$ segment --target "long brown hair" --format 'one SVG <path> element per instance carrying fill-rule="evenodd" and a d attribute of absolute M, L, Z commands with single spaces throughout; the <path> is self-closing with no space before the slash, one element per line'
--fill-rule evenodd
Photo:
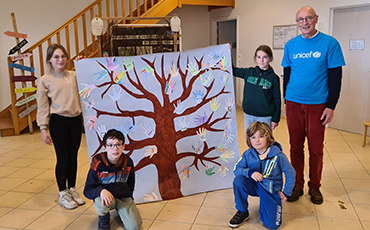
<path fill-rule="evenodd" d="M 273 58 L 273 53 L 271 48 L 267 45 L 260 45 L 256 50 L 254 55 L 254 59 L 256 58 L 257 54 L 258 51 L 262 51 L 266 53 L 269 57 L 271 60 L 272 62 Z M 269 64 L 269 69 L 273 69 L 272 68 Z"/>

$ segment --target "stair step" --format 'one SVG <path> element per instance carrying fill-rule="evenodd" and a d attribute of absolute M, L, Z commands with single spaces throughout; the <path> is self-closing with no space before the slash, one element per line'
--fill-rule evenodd
<path fill-rule="evenodd" d="M 8 129 L 12 129 L 14 128 L 11 118 L 0 118 L 0 130 Z"/>

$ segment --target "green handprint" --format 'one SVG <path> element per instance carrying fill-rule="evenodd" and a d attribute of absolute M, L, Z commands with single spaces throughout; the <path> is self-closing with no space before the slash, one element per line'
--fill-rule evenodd
<path fill-rule="evenodd" d="M 189 63 L 187 68 L 193 76 L 197 75 L 200 71 L 201 70 L 197 70 L 197 67 L 195 63 Z"/>
<path fill-rule="evenodd" d="M 220 159 L 228 163 L 228 160 L 226 159 L 234 158 L 234 152 L 231 150 L 229 149 L 226 151 L 222 154 L 221 153 Z"/>
<path fill-rule="evenodd" d="M 121 63 L 126 67 L 126 71 L 129 71 L 133 69 L 134 68 L 133 61 L 127 58 L 128 59 L 123 59 L 125 60 Z"/>

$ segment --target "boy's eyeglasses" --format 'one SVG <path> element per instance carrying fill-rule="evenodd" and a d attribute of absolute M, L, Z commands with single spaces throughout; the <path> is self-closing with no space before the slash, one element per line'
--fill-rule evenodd
<path fill-rule="evenodd" d="M 301 17 L 296 19 L 296 22 L 299 23 L 303 23 L 305 19 L 307 22 L 311 22 L 316 16 L 316 15 L 312 16 L 307 16 L 304 18 Z"/>
<path fill-rule="evenodd" d="M 105 146 L 108 147 L 106 148 L 113 150 L 111 149 L 115 149 L 116 146 L 118 149 L 119 149 L 123 147 L 123 144 L 110 144 Z"/>

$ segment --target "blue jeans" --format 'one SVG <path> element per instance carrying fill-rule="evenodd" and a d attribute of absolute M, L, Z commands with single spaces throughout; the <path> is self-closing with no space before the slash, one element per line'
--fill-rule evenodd
<path fill-rule="evenodd" d="M 124 225 L 127 230 L 139 230 L 142 224 L 142 219 L 136 206 L 133 199 L 130 197 L 121 199 L 115 198 L 113 200 L 110 206 L 103 206 L 102 203 L 101 197 L 99 196 L 94 199 L 94 206 L 99 216 L 103 216 L 107 215 L 110 210 L 116 209 Z"/>
<path fill-rule="evenodd" d="M 244 121 L 245 127 L 245 138 L 246 136 L 246 132 L 248 128 L 252 123 L 256 121 L 265 122 L 271 127 L 272 118 L 271 116 L 265 117 L 261 117 L 249 115 L 245 113 L 244 112 L 245 123 Z"/>

